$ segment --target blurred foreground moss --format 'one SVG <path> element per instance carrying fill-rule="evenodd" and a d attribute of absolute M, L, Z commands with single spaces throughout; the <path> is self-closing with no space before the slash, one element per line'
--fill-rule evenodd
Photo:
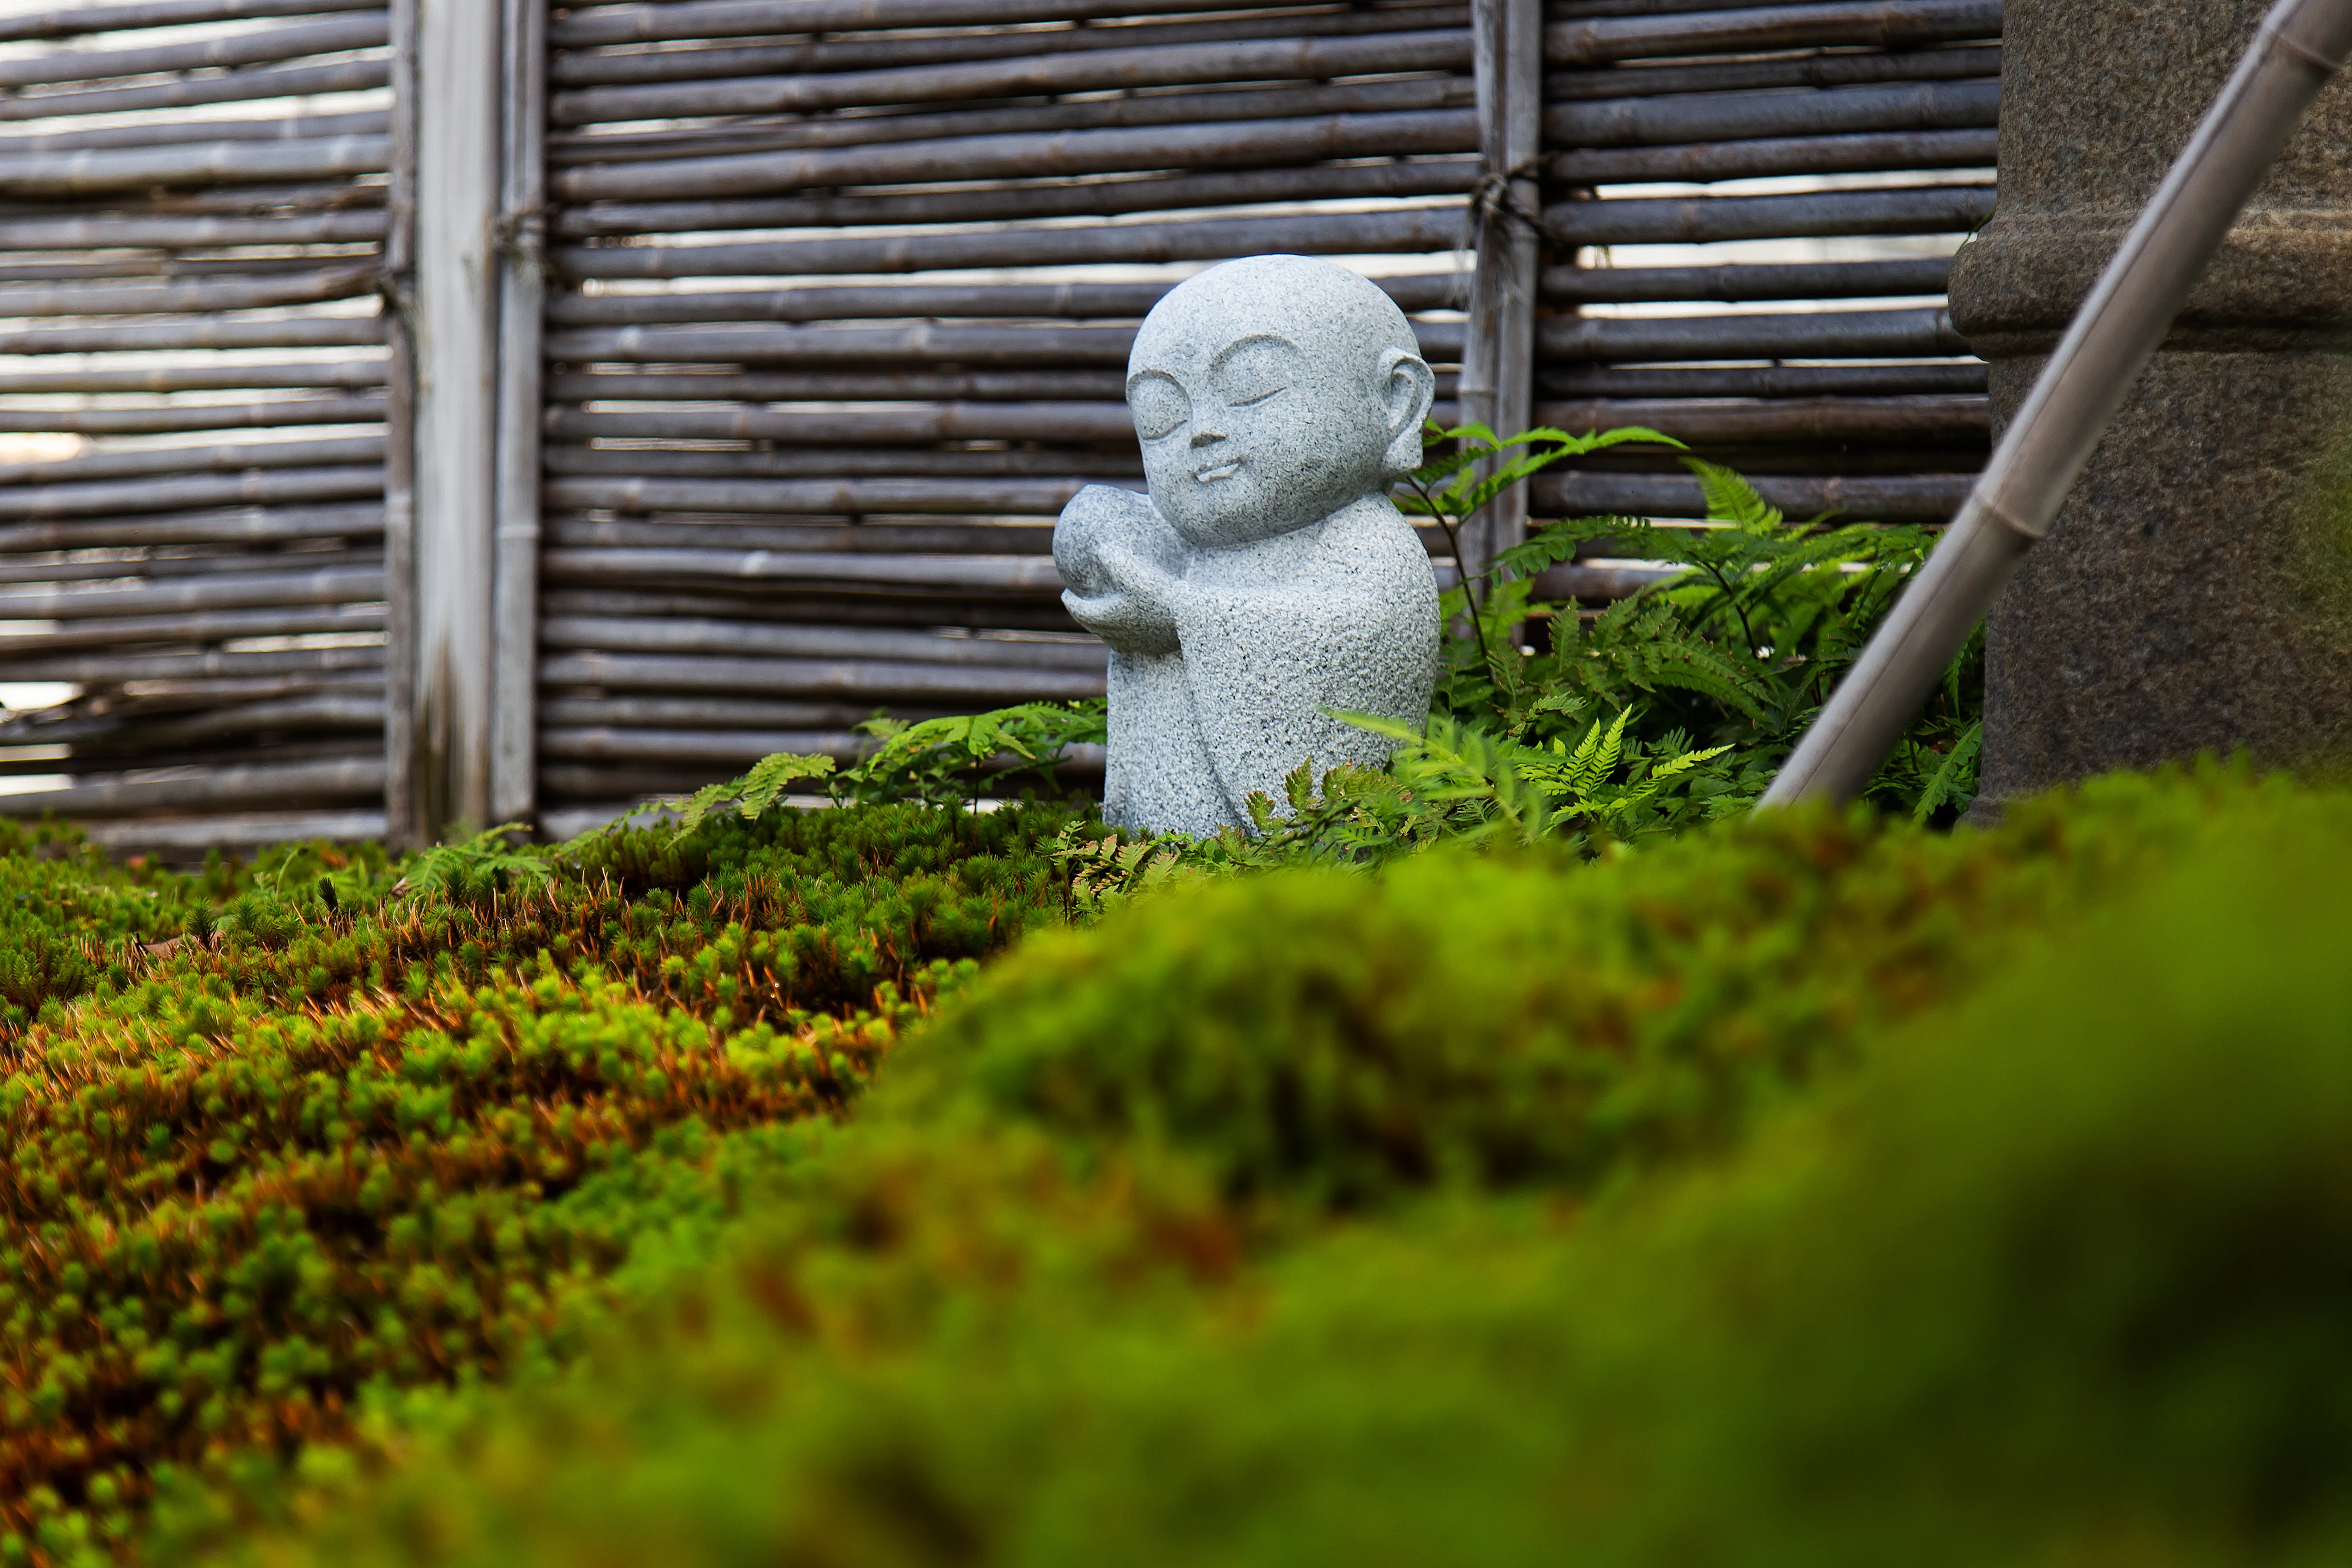
<path fill-rule="evenodd" d="M 1277 875 L 1151 899 L 1092 932 L 1034 939 L 895 1058 L 856 1120 L 770 1141 L 740 1165 L 741 1220 L 637 1249 L 638 1303 L 583 1330 L 590 1351 L 568 1370 L 524 1370 L 514 1387 L 364 1395 L 357 1442 L 226 1489 L 171 1481 L 151 1550 L 158 1560 L 411 1564 L 1148 1563 L 2296 1563 L 2342 1561 L 2352 1535 L 2352 797 L 2213 773 L 2116 781 L 2019 809 L 1998 833 L 1951 837 L 1809 815 L 1738 825 L 1595 867 L 1423 859 L 1375 879 Z"/>

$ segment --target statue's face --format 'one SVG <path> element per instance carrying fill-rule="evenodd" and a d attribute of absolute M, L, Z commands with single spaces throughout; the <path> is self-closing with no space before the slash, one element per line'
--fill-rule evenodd
<path fill-rule="evenodd" d="M 1141 444 L 1151 496 L 1174 529 L 1195 547 L 1229 546 L 1261 540 L 1312 524 L 1362 496 L 1384 492 L 1383 456 L 1397 436 L 1381 346 L 1352 333 L 1316 349 L 1260 322 L 1216 321 L 1213 310 L 1186 323 L 1193 331 L 1147 332 L 1139 338 L 1126 391 Z"/>

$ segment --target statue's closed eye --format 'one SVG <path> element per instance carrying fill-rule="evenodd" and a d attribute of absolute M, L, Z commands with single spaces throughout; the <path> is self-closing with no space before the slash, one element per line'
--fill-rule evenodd
<path fill-rule="evenodd" d="M 1161 373 L 1145 372 L 1132 377 L 1128 385 L 1128 400 L 1139 438 L 1149 441 L 1160 439 L 1173 432 L 1190 417 L 1192 410 L 1189 396 L 1174 380 Z"/>
<path fill-rule="evenodd" d="M 1291 387 L 1298 375 L 1300 356 L 1296 347 L 1285 340 L 1269 334 L 1242 339 L 1223 351 L 1212 366 L 1215 387 L 1226 403 L 1234 406 L 1249 406 L 1267 401 Z"/>

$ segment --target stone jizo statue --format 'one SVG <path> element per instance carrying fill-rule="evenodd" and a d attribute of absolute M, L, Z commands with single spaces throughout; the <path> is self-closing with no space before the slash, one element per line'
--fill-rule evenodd
<path fill-rule="evenodd" d="M 1418 466 L 1434 383 L 1402 310 L 1368 280 L 1321 259 L 1268 255 L 1219 265 L 1173 289 L 1144 320 L 1131 352 L 1126 391 L 1143 451 L 1150 494 L 1087 486 L 1062 511 L 1053 542 L 1069 613 L 1109 644 L 1107 822 L 1199 835 L 1246 823 L 1241 805 L 1254 790 L 1281 799 L 1283 778 L 1299 763 L 1382 765 L 1394 742 L 1327 715 L 1326 710 L 1362 710 L 1417 724 L 1425 717 L 1439 664 L 1438 595 L 1429 556 L 1387 489 Z"/>

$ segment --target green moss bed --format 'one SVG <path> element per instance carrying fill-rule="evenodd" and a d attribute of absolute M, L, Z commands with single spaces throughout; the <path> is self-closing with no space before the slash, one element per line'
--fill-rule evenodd
<path fill-rule="evenodd" d="M 2320 1564 L 2352 1554 L 2352 792 L 2216 769 L 2114 779 L 2012 807 L 1998 829 L 1942 834 L 1858 812 L 1742 818 L 1599 858 L 1433 849 L 1375 870 L 1282 869 L 1160 887 L 1096 916 L 1068 893 L 1060 809 L 872 806 L 623 833 L 436 879 L 373 853 L 309 847 L 193 876 L 109 864 L 61 830 L 0 828 L 0 1563 L 604 1564 Z"/>

